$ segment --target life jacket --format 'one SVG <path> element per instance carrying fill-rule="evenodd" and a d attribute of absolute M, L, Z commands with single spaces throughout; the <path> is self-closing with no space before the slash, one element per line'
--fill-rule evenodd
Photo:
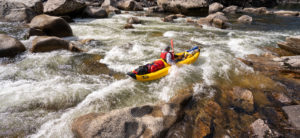
<path fill-rule="evenodd" d="M 160 56 L 162 59 L 166 61 L 167 54 L 170 53 L 171 55 L 171 59 L 174 60 L 175 59 L 173 54 L 171 52 L 167 52 L 166 51 L 162 52 Z"/>
<path fill-rule="evenodd" d="M 154 72 L 161 69 L 165 67 L 164 62 L 161 60 L 157 60 L 152 63 L 154 64 L 151 64 L 150 70 L 148 67 L 148 72 L 151 73 L 149 72 Z"/>

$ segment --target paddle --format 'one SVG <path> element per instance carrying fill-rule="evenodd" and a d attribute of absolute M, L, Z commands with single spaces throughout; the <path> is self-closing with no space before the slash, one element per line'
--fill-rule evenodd
<path fill-rule="evenodd" d="M 173 58 L 174 56 L 174 50 L 173 39 L 171 39 L 171 43 Z"/>

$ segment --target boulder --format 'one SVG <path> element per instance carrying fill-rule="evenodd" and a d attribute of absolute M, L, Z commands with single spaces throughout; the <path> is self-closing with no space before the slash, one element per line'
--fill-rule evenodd
<path fill-rule="evenodd" d="M 284 16 L 299 16 L 299 12 L 295 11 L 286 11 L 280 10 L 282 11 L 275 11 L 274 13 L 275 15 Z"/>
<path fill-rule="evenodd" d="M 267 8 L 265 7 L 262 7 L 258 8 L 245 8 L 241 11 L 246 13 L 261 14 L 266 14 L 267 12 Z"/>
<path fill-rule="evenodd" d="M 124 29 L 134 29 L 133 25 L 128 23 L 129 24 L 125 24 L 124 26 Z"/>
<path fill-rule="evenodd" d="M 285 56 L 278 58 L 274 58 L 273 60 L 280 63 L 280 65 L 284 68 L 296 69 L 300 69 L 300 56 Z"/>
<path fill-rule="evenodd" d="M 212 14 L 210 13 L 215 13 L 220 11 L 225 7 L 223 5 L 217 2 L 214 3 L 213 2 L 210 6 L 209 4 L 209 13 Z"/>
<path fill-rule="evenodd" d="M 41 36 L 39 36 L 34 39 L 33 38 L 31 52 L 35 52 L 33 53 L 40 52 L 48 52 L 56 50 L 67 50 L 75 52 L 81 52 L 82 50 L 76 47 L 71 43 L 70 43 L 67 41 L 57 37 Z"/>
<path fill-rule="evenodd" d="M 253 133 L 253 137 L 260 138 L 268 137 L 269 135 L 269 138 L 272 134 L 272 132 L 268 125 L 266 124 L 265 123 L 262 119 L 257 119 L 257 120 L 253 122 L 250 126 L 251 129 Z"/>
<path fill-rule="evenodd" d="M 32 9 L 28 7 L 24 4 L 20 2 L 15 2 L 8 0 L 1 0 L 0 3 L 0 21 L 18 22 L 24 22 L 22 21 L 28 22 L 32 21 L 31 20 L 36 14 Z"/>
<path fill-rule="evenodd" d="M 238 6 L 230 6 L 223 9 L 224 14 L 225 13 L 235 14 L 238 10 Z"/>
<path fill-rule="evenodd" d="M 163 7 L 161 6 L 152 6 L 154 7 L 149 7 L 147 12 L 150 13 L 164 13 L 165 12 Z"/>
<path fill-rule="evenodd" d="M 289 122 L 291 123 L 293 127 L 295 127 L 296 130 L 300 130 L 300 105 L 293 105 L 291 106 L 286 106 L 282 107 L 282 108 L 287 115 L 288 117 Z"/>
<path fill-rule="evenodd" d="M 167 0 L 157 0 L 158 5 L 162 7 L 163 7 L 164 11 L 169 12 L 177 13 L 181 13 L 186 15 L 197 16 L 206 16 L 208 15 L 209 7 L 208 2 L 205 0 L 171 0 L 173 1 Z"/>
<path fill-rule="evenodd" d="M 29 8 L 30 8 L 37 14 L 42 14 L 43 12 L 43 4 L 42 0 L 9 0 L 12 2 L 19 2 L 24 4 Z"/>
<path fill-rule="evenodd" d="M 288 51 L 292 52 L 296 54 L 300 54 L 300 36 L 291 36 L 293 37 L 288 37 L 286 38 L 286 42 L 279 42 L 277 43 L 279 47 Z"/>
<path fill-rule="evenodd" d="M 42 35 L 44 34 L 50 36 L 64 37 L 71 36 L 73 35 L 72 30 L 68 23 L 63 19 L 59 17 L 51 16 L 43 14 L 33 18 L 29 25 L 31 30 L 30 32 L 31 32 L 30 36 L 37 35 Z M 32 33 L 34 32 L 39 32 L 37 33 Z"/>
<path fill-rule="evenodd" d="M 224 13 L 220 12 L 216 12 L 218 13 L 211 14 L 204 18 L 200 18 L 197 22 L 198 24 L 203 25 L 213 26 L 221 29 L 225 29 L 228 28 L 228 18 L 224 16 Z"/>
<path fill-rule="evenodd" d="M 85 17 L 98 18 L 104 18 L 108 17 L 108 15 L 107 10 L 101 7 L 95 7 L 89 6 L 87 7 L 86 7 L 83 13 Z"/>
<path fill-rule="evenodd" d="M 105 9 L 107 10 L 105 11 L 109 14 L 120 14 L 121 12 L 118 8 L 111 6 L 100 6 Z"/>
<path fill-rule="evenodd" d="M 181 97 L 173 102 L 164 103 L 159 105 L 147 105 L 136 107 L 127 108 L 114 110 L 110 112 L 105 114 L 97 113 L 91 113 L 80 117 L 74 120 L 72 124 L 72 130 L 76 137 L 88 137 L 86 138 L 95 137 L 162 137 L 166 131 L 175 123 L 182 112 L 182 108 L 186 101 L 190 99 L 191 95 L 190 94 L 183 97 Z"/>
<path fill-rule="evenodd" d="M 141 24 L 141 21 L 136 17 L 131 17 L 127 19 L 127 23 L 130 24 Z"/>
<path fill-rule="evenodd" d="M 244 15 L 238 18 L 238 22 L 243 23 L 250 23 L 248 24 L 252 23 L 252 19 L 253 21 L 252 17 L 251 17 L 247 15 Z"/>
<path fill-rule="evenodd" d="M 167 22 L 173 22 L 174 19 L 177 19 L 177 16 L 174 14 L 172 14 L 167 16 L 163 18 L 162 17 L 162 21 Z"/>
<path fill-rule="evenodd" d="M 18 40 L 14 38 L 4 34 L 0 34 L 0 57 L 13 57 L 25 51 L 26 49 L 24 45 Z"/>
<path fill-rule="evenodd" d="M 252 92 L 246 89 L 244 89 L 239 87 L 235 87 L 234 86 L 233 91 L 229 91 L 229 95 L 231 96 L 229 96 L 231 99 L 232 105 L 238 108 L 245 110 L 247 112 L 253 112 L 254 110 L 254 103 L 253 96 Z"/>
<path fill-rule="evenodd" d="M 86 6 L 84 2 L 77 0 L 47 0 L 47 1 L 44 5 L 44 13 L 45 13 L 52 15 L 67 15 L 81 10 Z"/>
<path fill-rule="evenodd" d="M 143 9 L 143 8 L 140 3 L 137 2 L 133 0 L 105 0 L 102 4 L 102 6 L 106 6 L 104 7 L 111 6 L 116 7 L 122 10 L 131 11 L 142 11 Z"/>

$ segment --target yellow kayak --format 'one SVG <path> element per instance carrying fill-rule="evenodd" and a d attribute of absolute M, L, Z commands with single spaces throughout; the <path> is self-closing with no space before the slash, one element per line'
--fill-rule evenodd
<path fill-rule="evenodd" d="M 132 72 L 126 74 L 133 78 L 139 81 L 145 82 L 148 81 L 156 80 L 161 78 L 165 76 L 169 73 L 169 68 L 170 70 L 171 66 L 165 62 L 165 61 L 161 59 L 164 62 L 165 66 L 165 67 L 157 71 L 146 74 L 140 75 L 138 75 Z M 195 62 L 198 58 L 200 53 L 200 49 L 197 47 L 195 47 L 192 49 L 188 51 L 192 51 L 192 53 L 188 52 L 184 52 L 175 54 L 175 55 L 180 56 L 184 55 L 185 58 L 182 60 L 177 62 L 176 64 L 177 66 L 181 66 L 183 64 L 191 64 Z"/>

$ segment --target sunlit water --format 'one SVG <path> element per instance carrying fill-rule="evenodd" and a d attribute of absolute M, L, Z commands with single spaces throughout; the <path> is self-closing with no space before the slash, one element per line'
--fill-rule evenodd
<path fill-rule="evenodd" d="M 237 74 L 254 71 L 235 58 L 243 58 L 249 54 L 262 54 L 264 51 L 263 47 L 277 47 L 276 42 L 284 40 L 286 36 L 300 35 L 300 18 L 291 17 L 261 16 L 254 16 L 254 21 L 252 25 L 245 25 L 236 23 L 237 16 L 230 17 L 231 29 L 223 30 L 205 26 L 201 29 L 193 24 L 186 23 L 185 18 L 176 19 L 174 23 L 165 23 L 158 17 L 138 17 L 143 23 L 134 25 L 135 29 L 123 30 L 126 19 L 135 15 L 135 13 L 116 15 L 106 19 L 77 19 L 71 26 L 75 35 L 79 39 L 94 39 L 102 42 L 83 46 L 87 53 L 73 53 L 66 51 L 58 51 L 46 53 L 34 53 L 26 52 L 14 59 L 13 63 L 7 63 L 5 58 L 0 59 L 0 136 L 57 137 L 73 137 L 70 127 L 73 119 L 82 115 L 92 112 L 106 112 L 115 109 L 160 101 L 166 101 L 180 90 L 192 87 L 195 93 L 206 93 L 211 97 L 215 91 L 204 91 L 201 87 L 215 85 L 217 80 L 231 81 L 229 76 L 233 73 Z M 128 77 L 117 79 L 107 74 L 94 74 L 84 73 L 78 69 L 83 64 L 82 60 L 88 58 L 92 55 L 99 55 L 103 57 L 98 62 L 106 64 L 111 70 L 124 74 L 141 65 L 152 61 L 158 58 L 162 49 L 170 44 L 170 39 L 174 40 L 175 53 L 186 50 L 196 45 L 201 45 L 201 55 L 195 64 L 181 67 L 172 67 L 168 76 L 156 81 L 143 83 L 134 80 Z M 1 32 L 7 33 L 20 39 L 24 38 L 24 32 L 13 28 L 16 24 L 1 23 Z M 30 48 L 30 40 L 23 40 L 27 48 Z"/>

